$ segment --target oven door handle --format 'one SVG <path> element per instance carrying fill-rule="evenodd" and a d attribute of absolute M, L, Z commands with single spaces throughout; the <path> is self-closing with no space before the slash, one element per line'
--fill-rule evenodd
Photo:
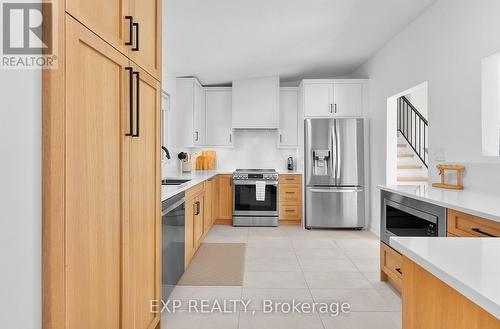
<path fill-rule="evenodd" d="M 257 181 L 243 181 L 233 180 L 234 185 L 255 185 Z M 265 181 L 266 185 L 278 186 L 278 182 L 276 181 Z"/>

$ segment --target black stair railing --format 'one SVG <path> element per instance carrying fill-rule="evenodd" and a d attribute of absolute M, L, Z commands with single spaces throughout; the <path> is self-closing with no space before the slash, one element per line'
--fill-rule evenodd
<path fill-rule="evenodd" d="M 398 130 L 415 152 L 425 166 L 428 168 L 427 143 L 428 121 L 411 103 L 404 95 L 403 97 L 398 98 L 397 123 Z"/>

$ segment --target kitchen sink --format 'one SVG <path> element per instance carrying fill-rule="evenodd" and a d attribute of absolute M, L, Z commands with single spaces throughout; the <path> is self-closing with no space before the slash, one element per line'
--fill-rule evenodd
<path fill-rule="evenodd" d="M 190 181 L 190 179 L 169 179 L 167 178 L 162 180 L 162 185 L 180 185 L 182 184 Z"/>

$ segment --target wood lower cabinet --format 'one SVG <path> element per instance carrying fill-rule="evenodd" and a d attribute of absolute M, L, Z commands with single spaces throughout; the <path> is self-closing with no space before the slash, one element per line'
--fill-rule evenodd
<path fill-rule="evenodd" d="M 282 225 L 300 225 L 302 217 L 302 175 L 284 174 L 279 176 L 279 223 Z"/>
<path fill-rule="evenodd" d="M 59 57 L 59 69 L 44 73 L 43 86 L 44 145 L 43 156 L 44 171 L 42 288 L 43 300 L 42 321 L 44 329 L 154 329 L 159 323 L 159 314 L 150 313 L 150 301 L 160 299 L 161 246 L 160 191 L 160 157 L 159 124 L 161 84 L 117 50 L 71 16 L 63 13 L 58 37 L 65 45 Z M 94 2 L 97 11 L 101 3 Z"/>
<path fill-rule="evenodd" d="M 447 328 L 460 329 L 500 329 L 500 320 L 499 320 L 421 267 L 406 257 L 403 257 L 403 264 L 405 271 L 402 294 L 403 302 L 403 317 L 402 329 L 443 329 Z"/>
<path fill-rule="evenodd" d="M 205 236 L 209 231 L 213 225 L 215 220 L 215 212 L 217 208 L 216 202 L 216 190 L 215 192 L 216 184 L 216 178 L 211 178 L 206 181 L 205 186 L 205 195 L 204 216 L 203 235 Z"/>
<path fill-rule="evenodd" d="M 380 259 L 381 277 L 381 281 L 388 281 L 401 293 L 402 288 L 403 284 L 403 256 L 399 253 L 384 243 L 380 241 Z"/>
<path fill-rule="evenodd" d="M 233 213 L 233 196 L 232 175 L 218 175 L 216 178 L 216 191 L 217 199 L 216 224 L 232 225 Z"/>
<path fill-rule="evenodd" d="M 500 223 L 479 217 L 460 212 L 448 208 L 447 217 L 447 228 L 448 236 L 467 237 L 500 237 Z"/>
<path fill-rule="evenodd" d="M 187 268 L 192 258 L 196 252 L 200 244 L 203 237 L 204 213 L 205 183 L 201 183 L 187 190 L 185 197 L 185 268 Z"/>

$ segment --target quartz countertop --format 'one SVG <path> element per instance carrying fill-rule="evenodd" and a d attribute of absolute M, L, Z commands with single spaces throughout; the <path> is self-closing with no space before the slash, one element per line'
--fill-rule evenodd
<path fill-rule="evenodd" d="M 229 171 L 219 170 L 194 170 L 187 173 L 182 173 L 168 174 L 164 175 L 164 180 L 165 178 L 172 179 L 189 179 L 189 181 L 180 185 L 162 185 L 162 201 L 174 196 L 189 189 L 194 186 L 219 174 L 233 174 Z"/>
<path fill-rule="evenodd" d="M 303 171 L 301 170 L 277 170 L 278 174 L 283 175 L 289 174 L 298 175 L 302 175 L 303 173 Z"/>
<path fill-rule="evenodd" d="M 500 238 L 466 238 L 444 237 L 390 237 L 390 246 L 404 255 L 473 302 L 500 320 Z"/>
<path fill-rule="evenodd" d="M 500 223 L 500 194 L 489 193 L 473 190 L 451 190 L 435 188 L 425 185 L 417 186 L 379 185 L 379 189 L 402 195 L 447 208 L 449 208 L 476 216 L 486 218 Z"/>

